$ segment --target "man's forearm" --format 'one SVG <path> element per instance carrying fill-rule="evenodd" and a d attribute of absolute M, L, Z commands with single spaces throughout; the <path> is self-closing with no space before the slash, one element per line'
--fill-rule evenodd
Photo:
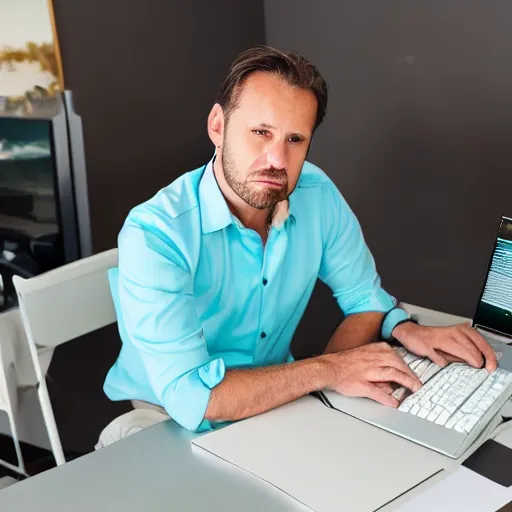
<path fill-rule="evenodd" d="M 330 339 L 325 349 L 324 353 L 329 353 L 338 352 L 363 345 L 370 342 L 377 341 L 380 339 L 380 330 L 384 315 L 383 313 L 373 312 L 365 312 L 351 315 L 345 318 L 340 324 Z"/>
<path fill-rule="evenodd" d="M 221 383 L 212 390 L 205 418 L 211 421 L 234 421 L 256 415 L 283 405 L 309 393 L 329 387 L 331 369 L 326 357 L 321 356 L 289 364 L 252 369 L 229 370 Z M 354 348 L 379 339 L 381 323 L 384 315 L 380 313 L 370 312 L 348 316 L 338 327 L 326 347 L 325 354 Z"/>
<path fill-rule="evenodd" d="M 283 405 L 309 393 L 327 387 L 329 380 L 329 366 L 322 357 L 316 357 L 293 363 L 253 369 L 227 370 L 225 377 L 221 383 L 212 390 L 205 418 L 211 421 L 234 421 L 259 414 Z"/>

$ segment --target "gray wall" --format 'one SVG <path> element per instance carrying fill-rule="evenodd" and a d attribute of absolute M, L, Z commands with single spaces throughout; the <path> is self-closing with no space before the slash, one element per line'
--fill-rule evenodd
<path fill-rule="evenodd" d="M 212 2 L 201 0 L 153 0 L 146 2 L 135 0 L 92 0 L 82 1 L 54 0 L 57 26 L 60 40 L 66 88 L 73 91 L 76 109 L 83 119 L 94 252 L 114 247 L 119 229 L 129 209 L 148 198 L 180 175 L 205 163 L 212 156 L 213 148 L 206 132 L 206 120 L 220 83 L 234 57 L 249 45 L 264 42 L 263 4 L 261 0 L 219 0 Z"/>
<path fill-rule="evenodd" d="M 281 48 L 302 52 L 320 67 L 330 86 L 329 113 L 314 142 L 311 159 L 332 176 L 358 215 L 386 287 L 404 301 L 471 316 L 501 213 L 512 215 L 511 189 L 512 145 L 507 142 L 512 129 L 512 37 L 509 28 L 512 4 L 490 0 L 433 0 L 429 2 L 341 0 L 266 0 L 250 0 L 187 1 L 153 0 L 143 5 L 137 0 L 90 0 L 86 2 L 54 0 L 67 87 L 74 91 L 76 106 L 83 118 L 95 252 L 115 246 L 117 234 L 128 210 L 189 169 L 202 164 L 211 154 L 205 120 L 219 83 L 235 54 L 254 43 L 267 42 Z M 120 348 L 115 326 L 57 349 L 50 371 L 50 387 L 65 447 L 74 450 L 90 450 L 101 427 L 129 406 L 108 402 L 101 390 L 105 373 Z M 319 285 L 293 342 L 297 357 L 320 351 L 341 316 L 326 287 Z"/>
<path fill-rule="evenodd" d="M 317 133 L 310 159 L 323 168 L 335 181 L 357 214 L 387 289 L 404 301 L 468 316 L 473 314 L 501 215 L 512 215 L 512 34 L 510 30 L 512 3 L 506 1 L 482 0 L 412 2 L 407 0 L 295 0 L 265 0 L 265 17 L 267 42 L 282 49 L 300 51 L 315 63 L 328 81 L 330 96 L 327 118 Z M 323 289 L 314 299 L 330 306 L 328 295 Z"/>
<path fill-rule="evenodd" d="M 214 151 L 206 130 L 206 120 L 221 80 L 234 57 L 249 45 L 265 42 L 262 0 L 219 0 L 212 2 L 201 0 L 152 0 L 146 3 L 135 0 L 90 0 L 84 1 L 54 0 L 57 26 L 60 39 L 66 86 L 73 91 L 76 109 L 83 119 L 94 252 L 115 247 L 118 233 L 129 209 L 148 198 L 183 173 L 204 164 Z M 112 403 L 103 395 L 102 388 L 107 370 L 116 358 L 120 345 L 116 327 L 110 327 L 58 348 L 49 370 L 49 387 L 64 445 L 67 450 L 91 450 L 101 429 L 112 419 L 129 408 L 127 403 Z"/>

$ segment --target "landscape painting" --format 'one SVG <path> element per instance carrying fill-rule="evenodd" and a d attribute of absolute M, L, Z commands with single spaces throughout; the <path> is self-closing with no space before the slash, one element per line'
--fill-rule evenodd
<path fill-rule="evenodd" d="M 0 116 L 17 117 L 54 117 L 57 108 L 56 96 L 64 87 L 57 41 L 51 0 L 0 0 Z"/>

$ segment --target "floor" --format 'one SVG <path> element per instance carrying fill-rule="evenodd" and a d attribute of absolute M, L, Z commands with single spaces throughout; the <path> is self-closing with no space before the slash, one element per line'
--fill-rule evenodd
<path fill-rule="evenodd" d="M 51 451 L 21 442 L 21 448 L 26 470 L 29 476 L 33 476 L 56 466 Z M 0 455 L 2 459 L 14 465 L 18 464 L 12 439 L 8 436 L 4 435 L 0 435 Z M 17 480 L 24 477 L 0 465 L 0 479 L 6 477 L 11 477 Z M 66 451 L 65 456 L 68 461 L 85 454 L 85 453 Z"/>

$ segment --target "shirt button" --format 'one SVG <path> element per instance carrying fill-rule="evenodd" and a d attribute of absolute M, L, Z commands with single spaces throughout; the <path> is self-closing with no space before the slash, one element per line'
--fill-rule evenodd
<path fill-rule="evenodd" d="M 265 332 L 261 332 L 260 337 L 262 338 L 266 338 L 266 336 L 267 336 Z"/>
<path fill-rule="evenodd" d="M 263 286 L 266 286 L 268 282 L 269 281 L 265 278 L 262 279 Z"/>

